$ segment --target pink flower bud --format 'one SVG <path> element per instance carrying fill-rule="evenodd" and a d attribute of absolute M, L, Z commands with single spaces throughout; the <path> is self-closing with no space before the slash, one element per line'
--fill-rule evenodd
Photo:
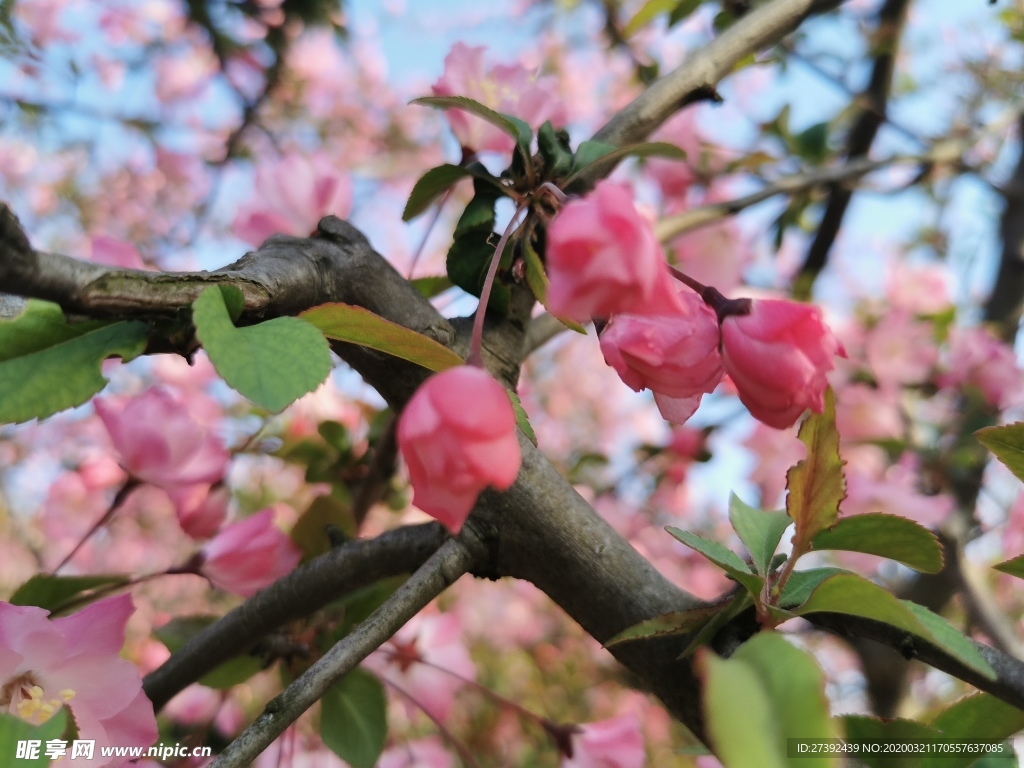
<path fill-rule="evenodd" d="M 725 374 L 718 350 L 719 328 L 715 314 L 695 293 L 687 289 L 679 294 L 679 308 L 671 314 L 646 316 L 627 314 L 615 316 L 602 333 L 600 343 L 606 362 L 618 372 L 623 381 L 635 391 L 651 388 L 663 417 L 675 423 L 682 423 L 696 411 L 703 394 L 712 392 Z"/>
<path fill-rule="evenodd" d="M 817 307 L 784 300 L 754 299 L 750 314 L 727 316 L 722 323 L 722 356 L 726 371 L 735 383 L 740 399 L 755 418 L 770 426 L 780 429 L 791 426 L 807 408 L 819 413 L 823 410 L 827 371 L 834 369 L 834 355 L 846 356 L 845 351 L 825 323 Z"/>
<path fill-rule="evenodd" d="M 289 537 L 275 526 L 272 509 L 266 509 L 248 518 L 229 525 L 203 547 L 200 570 L 216 587 L 248 597 L 267 586 L 294 569 L 301 559 L 302 553 Z"/>
<path fill-rule="evenodd" d="M 122 455 L 122 466 L 135 478 L 168 490 L 183 486 L 216 482 L 225 475 L 230 458 L 220 439 L 208 429 L 193 420 L 183 404 L 167 390 L 155 387 L 147 390 L 121 407 L 108 399 L 98 398 L 95 402 L 95 410 L 104 423 L 115 447 Z"/>
<path fill-rule="evenodd" d="M 646 762 L 646 756 L 643 738 L 636 715 L 629 713 L 607 720 L 581 725 L 581 732 L 572 736 L 573 755 L 570 759 L 563 758 L 560 768 L 643 768 Z"/>
<path fill-rule="evenodd" d="M 226 516 L 230 493 L 224 485 L 211 486 L 201 484 L 170 490 L 168 494 L 174 504 L 179 523 L 183 531 L 193 539 L 202 540 L 210 538 L 219 530 Z"/>
<path fill-rule="evenodd" d="M 476 367 L 461 366 L 434 375 L 425 382 L 409 401 L 399 420 L 397 431 L 398 445 L 407 464 L 414 493 L 414 504 L 446 526 L 452 533 L 458 533 L 479 495 L 488 485 L 506 491 L 515 481 L 521 462 L 521 455 L 516 433 L 516 417 L 507 393 L 488 373 Z"/>
<path fill-rule="evenodd" d="M 553 314 L 583 322 L 595 317 L 607 318 L 619 314 L 653 315 L 672 314 L 678 303 L 676 288 L 650 224 L 637 213 L 629 188 L 610 182 L 600 182 L 589 196 L 568 202 L 549 227 L 547 234 L 547 269 L 550 280 L 548 307 Z"/>

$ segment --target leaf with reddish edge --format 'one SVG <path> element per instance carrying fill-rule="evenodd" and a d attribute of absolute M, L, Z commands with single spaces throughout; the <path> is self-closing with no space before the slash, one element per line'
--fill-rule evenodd
<path fill-rule="evenodd" d="M 833 527 L 819 533 L 812 541 L 813 550 L 838 550 L 860 552 L 894 560 L 923 573 L 939 573 L 943 568 L 942 548 L 935 534 L 912 520 L 900 516 L 877 513 L 869 513 L 842 518 Z"/>
<path fill-rule="evenodd" d="M 825 406 L 821 414 L 811 414 L 800 427 L 798 437 L 807 446 L 807 457 L 788 471 L 786 510 L 795 523 L 792 557 L 794 561 L 809 550 L 812 541 L 817 534 L 835 525 L 838 519 L 839 505 L 846 495 L 846 483 L 843 471 L 844 462 L 839 456 L 839 434 L 836 427 L 834 394 L 829 387 L 825 393 Z"/>
<path fill-rule="evenodd" d="M 1019 479 L 1024 481 L 1024 422 L 1018 422 L 1008 425 L 983 428 L 974 433 L 978 440 L 989 450 Z"/>
<path fill-rule="evenodd" d="M 728 603 L 716 603 L 711 605 L 701 606 L 690 610 L 670 612 L 631 626 L 620 632 L 604 643 L 606 648 L 623 642 L 648 638 L 672 636 L 689 633 L 703 626 L 728 607 Z"/>
<path fill-rule="evenodd" d="M 356 344 L 377 350 L 414 363 L 437 373 L 465 363 L 457 354 L 433 339 L 385 319 L 364 308 L 342 303 L 331 303 L 312 308 L 301 313 L 299 317 L 317 328 L 328 338 Z"/>
<path fill-rule="evenodd" d="M 764 584 L 764 579 L 751 572 L 750 566 L 746 563 L 736 554 L 720 543 L 669 525 L 666 529 L 674 538 L 703 555 L 709 560 L 723 570 L 746 588 L 754 596 L 758 595 Z"/>

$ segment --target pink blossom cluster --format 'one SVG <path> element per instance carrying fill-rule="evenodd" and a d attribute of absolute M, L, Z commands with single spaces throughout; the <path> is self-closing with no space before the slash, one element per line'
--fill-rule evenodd
<path fill-rule="evenodd" d="M 695 412 L 704 394 L 712 392 L 728 373 L 743 403 L 758 420 L 780 429 L 791 425 L 808 409 L 821 413 L 828 372 L 834 367 L 833 356 L 846 354 L 814 306 L 773 299 L 725 303 L 716 290 L 717 308 L 706 290 L 699 296 L 688 289 L 678 291 L 649 225 L 638 213 L 627 188 L 603 181 L 587 197 L 568 202 L 548 229 L 547 255 L 550 280 L 549 307 L 554 314 L 578 320 L 610 318 L 600 337 L 606 361 L 634 391 L 650 388 L 664 418 L 681 424 Z"/>

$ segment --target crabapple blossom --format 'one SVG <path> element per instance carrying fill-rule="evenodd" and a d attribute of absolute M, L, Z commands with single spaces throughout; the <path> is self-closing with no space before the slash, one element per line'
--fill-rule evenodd
<path fill-rule="evenodd" d="M 567 202 L 547 230 L 547 267 L 550 280 L 548 307 L 553 314 L 584 322 L 596 317 L 608 318 L 618 314 L 672 314 L 679 307 L 678 294 L 651 226 L 638 212 L 628 187 L 610 182 L 600 182 L 587 197 Z"/>
<path fill-rule="evenodd" d="M 639 723 L 635 715 L 630 712 L 611 719 L 580 725 L 580 732 L 572 736 L 572 757 L 563 757 L 561 768 L 643 768 L 646 761 L 644 742 Z"/>
<path fill-rule="evenodd" d="M 138 668 L 119 655 L 125 640 L 125 626 L 135 609 L 130 595 L 121 595 L 96 602 L 69 616 L 50 619 L 46 610 L 32 606 L 17 606 L 0 601 L 0 710 L 34 724 L 45 722 L 64 706 L 68 707 L 76 725 L 79 739 L 95 739 L 97 760 L 102 746 L 150 746 L 158 736 L 152 705 L 143 692 Z M 123 765 L 128 758 L 114 758 L 93 764 L 107 768 Z"/>
<path fill-rule="evenodd" d="M 722 323 L 722 355 L 725 368 L 737 388 L 740 399 L 755 418 L 770 426 L 780 429 L 791 426 L 807 408 L 820 413 L 824 406 L 824 392 L 828 384 L 826 374 L 834 368 L 833 356 L 847 354 L 824 321 L 818 307 L 784 300 L 760 299 L 751 301 L 750 314 L 726 316 Z"/>
<path fill-rule="evenodd" d="M 347 175 L 299 154 L 290 154 L 271 165 L 260 165 L 256 173 L 254 201 L 239 211 L 232 226 L 235 236 L 257 247 L 273 234 L 284 234 L 307 238 L 312 233 L 323 216 L 331 214 L 344 218 L 351 212 L 353 192 L 351 181 Z"/>
<path fill-rule="evenodd" d="M 601 334 L 600 343 L 605 359 L 619 374 L 623 381 L 635 391 L 651 388 L 659 409 L 666 420 L 680 424 L 690 417 L 699 405 L 703 394 L 712 392 L 725 374 L 719 352 L 719 328 L 715 313 L 693 292 L 688 289 L 679 294 L 679 308 L 673 314 L 653 315 L 622 314 L 614 316 Z"/>
<path fill-rule="evenodd" d="M 1024 379 L 1013 350 L 1010 346 L 1000 341 L 984 328 L 956 328 L 950 332 L 950 351 L 946 370 L 938 378 L 939 384 L 943 387 L 969 385 L 976 387 L 989 405 L 1000 409 L 1024 400 Z"/>
<path fill-rule="evenodd" d="M 557 126 L 564 125 L 567 120 L 566 110 L 554 86 L 554 79 L 546 76 L 538 77 L 520 64 L 494 66 L 485 72 L 485 46 L 474 47 L 458 42 L 453 45 L 444 62 L 445 66 L 442 76 L 431 88 L 436 96 L 462 96 L 470 98 L 502 113 L 516 116 L 535 128 L 549 120 Z M 446 117 L 461 147 L 471 152 L 511 152 L 515 146 L 514 140 L 502 130 L 475 116 L 462 110 L 453 109 L 446 112 Z"/>
<path fill-rule="evenodd" d="M 94 262 L 111 266 L 132 269 L 145 269 L 146 267 L 138 251 L 132 244 L 104 235 L 92 237 L 91 244 L 91 257 Z"/>
<path fill-rule="evenodd" d="M 485 370 L 471 366 L 461 366 L 433 375 L 417 390 L 404 409 L 398 423 L 397 442 L 408 468 L 416 506 L 442 523 L 453 533 L 458 533 L 479 495 L 488 485 L 506 491 L 515 481 L 521 462 L 521 454 L 516 434 L 517 420 L 508 394 Z"/>
<path fill-rule="evenodd" d="M 225 520 L 230 494 L 227 488 L 222 485 L 211 486 L 204 484 L 171 489 L 167 492 L 174 505 L 179 524 L 184 532 L 193 539 L 202 540 L 212 537 L 219 529 Z"/>
<path fill-rule="evenodd" d="M 244 520 L 229 525 L 203 547 L 200 554 L 199 572 L 219 588 L 248 597 L 290 572 L 297 566 L 302 556 L 301 549 L 275 525 L 273 509 L 265 509 Z"/>
<path fill-rule="evenodd" d="M 96 398 L 95 407 L 122 459 L 122 466 L 132 477 L 167 490 L 203 483 L 212 483 L 222 479 L 227 469 L 230 457 L 219 437 L 193 419 L 181 401 L 163 387 L 152 387 L 123 405 L 107 398 Z"/>
<path fill-rule="evenodd" d="M 919 384 L 927 380 L 938 358 L 938 352 L 932 325 L 915 319 L 906 311 L 895 311 L 887 314 L 869 331 L 865 343 L 865 354 L 875 376 L 882 388 L 910 384 Z"/>

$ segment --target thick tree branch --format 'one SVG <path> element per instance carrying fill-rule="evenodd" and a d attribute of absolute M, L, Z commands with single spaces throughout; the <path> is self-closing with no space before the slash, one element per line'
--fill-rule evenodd
<path fill-rule="evenodd" d="M 245 768 L 300 716 L 346 674 L 391 637 L 407 622 L 450 585 L 472 568 L 484 554 L 478 547 L 468 545 L 463 541 L 449 539 L 383 604 L 333 647 L 279 695 L 269 702 L 260 716 L 215 759 L 210 768 Z"/>
<path fill-rule="evenodd" d="M 985 321 L 1001 323 L 1000 333 L 1005 340 L 1011 343 L 1016 336 L 1024 298 L 1024 113 L 1018 121 L 1018 138 L 1022 145 L 1017 165 L 1011 177 L 1003 187 L 1005 202 L 1000 231 L 1002 242 L 1001 256 L 995 283 L 985 307 Z"/>
<path fill-rule="evenodd" d="M 857 101 L 861 109 L 847 137 L 846 146 L 846 157 L 851 160 L 867 156 L 879 128 L 884 121 L 895 68 L 896 56 L 910 0 L 887 0 L 879 13 L 873 48 L 876 52 L 868 85 Z M 853 193 L 852 188 L 836 184 L 832 188 L 827 206 L 796 283 L 797 294 L 808 296 L 815 279 L 825 265 L 830 250 L 837 236 Z"/>
<path fill-rule="evenodd" d="M 688 58 L 677 68 L 655 82 L 595 134 L 594 139 L 620 146 L 644 140 L 677 111 L 687 104 L 713 94 L 718 83 L 745 57 L 769 47 L 798 27 L 808 15 L 837 7 L 842 1 L 823 2 L 819 0 L 775 0 L 764 4 L 740 19 L 711 43 Z"/>
<path fill-rule="evenodd" d="M 343 596 L 385 578 L 415 571 L 449 538 L 438 523 L 429 523 L 392 530 L 372 540 L 353 540 L 300 567 L 271 586 L 259 592 L 192 639 L 144 679 L 143 689 L 158 711 L 173 696 L 221 664 L 249 650 L 258 640 L 290 621 L 309 615 Z"/>

